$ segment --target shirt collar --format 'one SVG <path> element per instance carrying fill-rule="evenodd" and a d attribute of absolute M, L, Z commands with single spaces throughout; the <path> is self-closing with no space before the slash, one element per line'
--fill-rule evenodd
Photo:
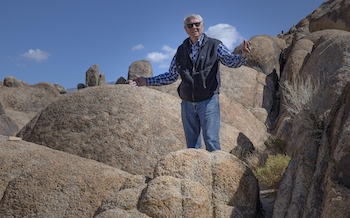
<path fill-rule="evenodd" d="M 202 34 L 199 40 L 194 43 L 193 44 L 191 40 L 188 40 L 190 41 L 190 45 L 193 46 L 201 46 L 204 38 L 204 34 Z"/>

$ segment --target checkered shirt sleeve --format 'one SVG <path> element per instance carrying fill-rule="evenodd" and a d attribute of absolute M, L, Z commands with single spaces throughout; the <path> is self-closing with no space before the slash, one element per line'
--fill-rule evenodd
<path fill-rule="evenodd" d="M 175 64 L 176 54 L 175 54 L 173 58 L 169 68 L 169 72 L 164 73 L 157 76 L 146 78 L 147 86 L 156 86 L 167 85 L 173 83 L 178 80 L 179 75 Z"/>
<path fill-rule="evenodd" d="M 222 43 L 220 43 L 218 47 L 218 58 L 222 64 L 228 67 L 237 68 L 241 66 L 246 64 L 247 58 L 243 58 L 241 54 L 235 54 L 231 53 L 229 49 Z"/>

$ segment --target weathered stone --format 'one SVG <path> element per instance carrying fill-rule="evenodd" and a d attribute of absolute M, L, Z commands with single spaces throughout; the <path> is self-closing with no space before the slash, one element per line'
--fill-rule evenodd
<path fill-rule="evenodd" d="M 11 136 L 15 135 L 19 130 L 17 124 L 9 117 L 5 114 L 1 114 L 3 115 L 0 115 L 0 135 Z"/>
<path fill-rule="evenodd" d="M 244 218 L 243 214 L 236 208 L 231 206 L 225 205 L 217 204 L 214 209 L 214 213 L 213 217 L 221 217 Z"/>
<path fill-rule="evenodd" d="M 6 115 L 12 119 L 16 124 L 18 127 L 18 131 L 22 129 L 32 118 L 34 118 L 37 113 L 38 112 L 24 111 L 20 111 L 9 108 L 8 108 L 4 111 L 6 111 Z"/>
<path fill-rule="evenodd" d="M 94 161 L 50 149 L 46 147 L 23 141 L 10 142 L 1 143 L 0 150 L 0 161 L 1 165 L 0 178 L 0 217 L 92 217 L 103 200 L 108 196 L 118 191 L 126 179 L 132 176 L 130 174 Z"/>
<path fill-rule="evenodd" d="M 148 77 L 152 77 L 153 75 L 152 65 L 151 65 L 150 61 L 146 60 L 140 60 L 134 62 L 129 66 L 128 75 L 128 80 L 134 79 L 138 76 Z"/>
<path fill-rule="evenodd" d="M 348 57 L 350 50 L 349 39 L 350 41 L 350 34 L 344 35 L 334 40 L 328 40 L 323 42 L 314 49 L 307 61 L 302 68 L 299 75 L 305 80 L 310 76 L 315 84 L 320 83 L 318 90 L 315 90 L 315 100 L 310 107 L 310 111 L 317 111 L 321 114 L 330 109 L 340 95 L 341 91 L 346 83 L 350 81 L 350 60 Z"/>
<path fill-rule="evenodd" d="M 106 74 L 102 73 L 99 75 L 98 84 L 99 86 L 108 85 L 108 83 L 106 81 L 105 75 Z"/>
<path fill-rule="evenodd" d="M 127 82 L 127 80 L 125 78 L 121 77 L 119 78 L 118 79 L 115 84 L 126 84 Z"/>
<path fill-rule="evenodd" d="M 99 66 L 97 64 L 93 64 L 86 72 L 86 77 L 85 86 L 87 87 L 98 86 L 99 76 Z"/>
<path fill-rule="evenodd" d="M 309 34 L 310 33 L 309 28 L 309 23 L 310 23 L 308 18 L 306 18 L 308 17 L 304 18 L 301 20 L 299 22 L 295 27 L 296 27 L 298 32 L 301 32 L 305 34 Z"/>
<path fill-rule="evenodd" d="M 230 153 L 234 155 L 239 158 L 239 159 L 244 161 L 247 158 L 255 152 L 255 149 L 253 143 L 242 133 L 240 133 L 237 139 L 237 145 Z"/>
<path fill-rule="evenodd" d="M 109 196 L 103 201 L 101 206 L 97 210 L 95 215 L 103 216 L 103 217 L 108 213 L 105 211 L 113 211 L 114 214 L 116 209 L 121 209 L 127 211 L 136 210 L 137 205 L 143 189 L 147 186 L 146 181 L 147 181 L 145 177 L 140 175 L 135 175 L 135 176 L 127 178 L 126 180 L 118 192 L 116 192 Z"/>
<path fill-rule="evenodd" d="M 278 115 L 278 104 L 279 104 L 277 96 L 278 88 L 278 83 L 280 76 L 281 72 L 280 57 L 283 50 L 286 44 L 281 42 L 282 39 L 276 37 L 272 37 L 267 35 L 259 35 L 251 38 L 250 40 L 252 44 L 252 49 L 248 58 L 247 62 L 247 66 L 256 70 L 257 71 L 266 75 L 263 80 L 259 79 L 260 84 L 255 88 L 264 90 L 258 91 L 259 95 L 263 95 L 263 98 L 258 98 L 261 96 L 256 96 L 257 101 L 262 101 L 260 107 L 265 108 L 268 114 L 267 120 L 266 124 L 270 129 L 273 128 L 273 124 Z M 240 48 L 239 46 L 235 49 L 234 53 L 239 53 Z M 249 95 L 254 99 L 255 95 L 251 95 L 247 94 L 243 99 L 248 98 Z M 257 81 L 253 83 L 253 87 L 258 81 L 258 78 L 256 78 Z M 233 80 L 229 80 L 226 82 L 230 82 Z"/>
<path fill-rule="evenodd" d="M 313 49 L 320 45 L 322 43 L 329 40 L 332 41 L 333 41 L 345 35 L 349 35 L 350 33 L 349 31 L 340 30 L 334 29 L 325 29 L 327 30 L 322 30 L 314 32 L 311 33 L 304 37 L 303 39 L 311 40 L 314 43 L 313 48 Z M 301 49 L 300 46 L 299 49 Z M 311 53 L 313 50 L 310 52 Z"/>
<path fill-rule="evenodd" d="M 156 179 L 166 176 L 170 176 L 184 180 L 188 180 L 199 183 L 204 187 L 203 191 L 204 195 L 200 198 L 208 197 L 212 205 L 227 205 L 237 208 L 243 215 L 243 217 L 256 217 L 259 212 L 259 190 L 257 180 L 252 172 L 242 161 L 230 154 L 221 151 L 209 152 L 198 149 L 188 149 L 170 153 L 157 163 L 154 173 Z M 161 190 L 162 185 L 157 185 L 159 190 Z M 186 210 L 180 207 L 175 210 Z M 181 198 L 180 192 L 178 196 L 173 198 Z M 207 209 L 207 211 L 213 211 L 213 208 Z M 155 203 L 154 207 L 159 204 Z M 159 195 L 163 195 L 161 192 Z M 204 202 L 202 199 L 200 202 Z"/>
<path fill-rule="evenodd" d="M 307 17 L 310 23 L 309 26 L 310 32 L 313 32 L 326 29 L 338 29 L 343 30 L 350 31 L 350 14 L 349 16 L 350 5 L 349 1 L 345 0 L 334 0 L 332 1 L 326 1 L 311 14 Z"/>
<path fill-rule="evenodd" d="M 0 115 L 6 114 L 5 113 L 5 108 L 4 104 L 0 101 Z"/>
<path fill-rule="evenodd" d="M 8 136 L 0 135 L 0 143 L 2 143 L 8 141 L 9 136 L 8 138 Z"/>
<path fill-rule="evenodd" d="M 66 88 L 65 88 L 59 84 L 55 83 L 54 86 L 59 92 L 61 94 L 66 94 L 67 92 Z"/>
<path fill-rule="evenodd" d="M 83 83 L 79 83 L 77 86 L 77 88 L 78 90 L 82 89 L 86 87 Z"/>
<path fill-rule="evenodd" d="M 237 103 L 233 98 L 230 98 L 225 95 L 220 95 L 221 109 L 221 119 L 222 123 L 225 123 L 233 127 L 238 131 L 236 136 L 235 134 L 236 145 L 237 143 L 237 138 L 240 131 L 253 143 L 255 147 L 260 147 L 261 149 L 264 145 L 264 143 L 268 137 L 267 129 L 264 123 L 263 123 L 248 109 L 241 104 Z M 224 151 L 230 152 L 233 147 L 230 149 Z"/>
<path fill-rule="evenodd" d="M 281 52 L 281 49 L 277 41 L 276 37 L 272 37 L 267 35 L 258 35 L 260 36 L 255 36 L 250 39 L 252 43 L 252 49 L 247 62 L 247 66 L 252 68 L 267 75 L 272 73 L 276 73 L 279 77 L 280 73 L 279 56 Z"/>
<path fill-rule="evenodd" d="M 12 76 L 9 76 L 5 78 L 3 84 L 3 86 L 10 87 L 20 87 L 24 85 L 28 85 L 27 84 L 19 80 Z"/>
<path fill-rule="evenodd" d="M 96 160 L 131 173 L 151 176 L 157 160 L 169 152 L 184 149 L 186 145 L 181 122 L 179 100 L 171 95 L 144 87 L 118 86 L 96 86 L 63 96 L 45 109 L 25 127 L 21 131 L 18 136 L 27 141 L 33 142 L 80 156 Z"/>
<path fill-rule="evenodd" d="M 21 141 L 22 139 L 18 137 L 13 136 L 9 136 L 8 139 L 10 141 Z"/>
<path fill-rule="evenodd" d="M 350 33 L 339 30 L 325 30 L 321 31 L 315 32 L 296 42 L 291 54 L 289 57 L 280 82 L 282 88 L 287 81 L 295 87 L 304 87 L 309 86 L 310 94 L 304 93 L 304 95 L 310 95 L 309 97 L 312 101 L 307 109 L 316 116 L 320 116 L 330 109 L 340 94 L 341 90 L 349 80 L 350 64 L 347 57 L 350 47 L 346 42 L 350 39 Z M 291 134 L 284 131 L 289 129 L 290 117 L 285 108 L 288 99 L 285 98 L 284 93 L 282 93 L 280 108 L 280 116 L 277 125 L 277 135 L 283 136 L 287 141 L 291 141 L 289 137 Z M 304 83 L 309 80 L 309 84 Z M 313 92 L 312 97 L 311 92 Z"/>
<path fill-rule="evenodd" d="M 149 86 L 150 88 L 167 93 L 172 95 L 177 98 L 179 98 L 179 95 L 177 89 L 181 82 L 181 78 L 180 77 L 177 81 L 171 84 L 162 86 Z"/>
<path fill-rule="evenodd" d="M 114 208 L 116 209 L 107 210 L 93 217 L 96 218 L 118 218 L 116 217 L 125 218 L 123 217 L 132 218 L 150 218 L 150 217 L 143 213 L 142 213 L 135 209 L 133 210 L 126 210 L 128 211 L 118 208 Z"/>
<path fill-rule="evenodd" d="M 350 117 L 350 83 L 344 88 L 342 94 L 335 103 L 329 115 L 326 126 L 323 132 L 322 136 L 315 131 L 310 124 L 300 119 L 296 121 L 299 125 L 293 127 L 298 128 L 298 132 L 294 131 L 294 145 L 299 145 L 294 149 L 292 158 L 287 168 L 278 191 L 276 200 L 274 206 L 273 217 L 343 217 L 344 214 L 350 214 L 350 209 L 347 204 L 350 198 L 350 188 L 348 168 L 348 162 L 350 154 L 349 145 L 349 135 L 350 127 L 349 123 Z"/>
<path fill-rule="evenodd" d="M 266 84 L 266 75 L 251 68 L 244 66 L 237 68 L 229 68 L 224 66 L 220 66 L 221 74 L 222 85 L 220 89 L 220 93 L 225 95 L 229 98 L 231 98 L 240 103 L 246 107 L 251 108 L 263 108 L 263 100 L 266 101 L 263 97 Z"/>
<path fill-rule="evenodd" d="M 48 83 L 39 83 L 32 86 L 25 86 L 9 88 L 7 87 L 0 87 L 0 101 L 2 101 L 6 108 L 6 109 L 10 108 L 19 111 L 33 112 L 37 112 L 41 110 L 54 101 L 58 99 L 60 95 L 56 88 L 52 84 Z"/>
<path fill-rule="evenodd" d="M 151 181 L 141 196 L 138 208 L 140 211 L 151 217 L 211 217 L 210 193 L 208 191 L 204 186 L 199 183 L 192 180 L 175 178 L 170 176 L 159 176 Z"/>
<path fill-rule="evenodd" d="M 284 72 L 289 72 L 287 73 L 283 73 L 281 76 L 281 81 L 288 81 L 290 82 L 297 77 L 301 68 L 311 53 L 313 49 L 314 44 L 311 40 L 305 39 L 301 39 L 296 42 L 293 46 L 291 54 L 288 58 L 288 59 L 284 68 Z"/>

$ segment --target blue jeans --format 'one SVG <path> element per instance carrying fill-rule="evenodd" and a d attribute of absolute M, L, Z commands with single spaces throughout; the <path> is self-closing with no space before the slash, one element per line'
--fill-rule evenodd
<path fill-rule="evenodd" d="M 181 110 L 182 120 L 186 141 L 188 148 L 201 148 L 201 129 L 203 136 L 204 142 L 206 146 L 206 150 L 212 152 L 210 151 L 220 150 L 219 136 L 220 126 L 220 113 L 219 94 L 214 94 L 210 99 L 199 102 L 190 102 L 182 100 L 181 106 Z"/>

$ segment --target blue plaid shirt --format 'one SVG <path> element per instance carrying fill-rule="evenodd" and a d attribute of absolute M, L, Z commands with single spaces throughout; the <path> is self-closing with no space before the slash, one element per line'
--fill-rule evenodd
<path fill-rule="evenodd" d="M 147 86 L 158 86 L 170 84 L 174 82 L 178 79 L 179 75 L 176 65 L 176 54 L 175 54 L 171 62 L 168 72 L 161 74 L 157 76 L 146 78 Z M 244 58 L 239 54 L 232 54 L 226 46 L 222 43 L 220 43 L 217 50 L 218 60 L 224 65 L 228 67 L 237 68 L 246 63 L 247 58 L 248 57 Z M 198 52 L 203 40 L 204 36 L 202 35 L 200 39 L 195 43 L 193 44 L 190 39 L 192 49 L 191 56 L 193 62 L 194 62 Z"/>

